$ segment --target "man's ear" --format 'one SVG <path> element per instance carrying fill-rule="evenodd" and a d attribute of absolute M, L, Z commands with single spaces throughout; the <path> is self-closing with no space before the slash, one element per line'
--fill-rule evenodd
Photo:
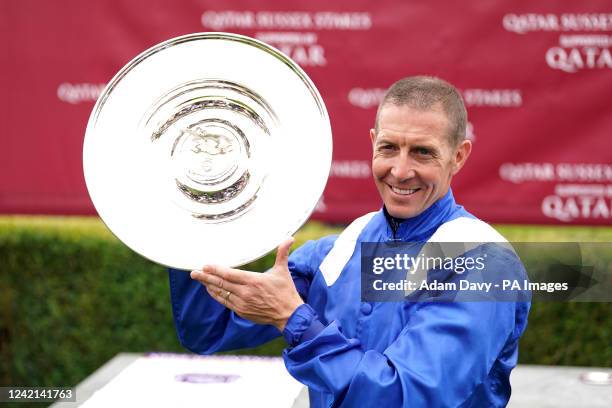
<path fill-rule="evenodd" d="M 467 160 L 470 154 L 472 149 L 472 145 L 471 141 L 466 139 L 460 142 L 459 146 L 455 149 L 453 157 L 453 169 L 452 174 L 455 175 L 459 172 Z"/>
<path fill-rule="evenodd" d="M 375 129 L 370 129 L 370 136 L 372 144 L 373 149 L 375 144 L 376 138 L 376 133 Z"/>

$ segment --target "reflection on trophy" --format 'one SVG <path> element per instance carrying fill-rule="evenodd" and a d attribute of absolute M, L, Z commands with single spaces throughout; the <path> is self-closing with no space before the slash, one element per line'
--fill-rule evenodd
<path fill-rule="evenodd" d="M 101 218 L 115 235 L 136 252 L 157 263 L 181 269 L 197 269 L 207 262 L 235 266 L 257 259 L 273 249 L 286 237 L 293 234 L 308 218 L 322 193 L 331 165 L 331 132 L 327 111 L 314 84 L 293 61 L 270 46 L 248 37 L 224 33 L 199 33 L 176 38 L 155 46 L 139 55 L 116 74 L 98 99 L 88 123 L 83 152 L 84 172 L 89 194 Z"/>

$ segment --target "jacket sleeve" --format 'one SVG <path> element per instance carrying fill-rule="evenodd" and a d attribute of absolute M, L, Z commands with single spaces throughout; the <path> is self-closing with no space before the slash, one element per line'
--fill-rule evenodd
<path fill-rule="evenodd" d="M 419 308 L 393 343 L 381 352 L 374 350 L 364 350 L 359 340 L 345 336 L 337 322 L 333 321 L 312 338 L 303 341 L 294 348 L 285 349 L 283 355 L 287 369 L 299 381 L 318 391 L 334 394 L 334 406 L 378 406 L 374 401 L 383 401 L 386 408 L 410 406 L 456 406 L 467 399 L 480 383 L 484 381 L 505 344 L 512 337 L 521 333 L 515 333 L 515 304 L 508 302 L 470 302 L 442 303 L 424 302 L 413 306 Z"/>
<path fill-rule="evenodd" d="M 254 323 L 241 317 L 212 298 L 201 283 L 190 278 L 189 272 L 179 270 L 169 269 L 169 282 L 170 286 L 172 310 L 178 338 L 181 344 L 192 352 L 200 354 L 210 354 L 216 352 L 258 346 L 282 335 L 274 326 Z M 310 283 L 310 267 L 305 263 L 309 261 L 309 254 L 315 244 L 310 241 L 293 252 L 289 258 L 289 264 L 294 283 L 301 297 L 306 299 Z"/>
<path fill-rule="evenodd" d="M 287 369 L 296 379 L 315 390 L 333 395 L 334 407 L 377 406 L 383 400 L 385 408 L 412 406 L 422 407 L 443 407 L 458 406 L 467 400 L 487 378 L 498 358 L 502 356 L 508 372 L 516 365 L 517 341 L 526 327 L 529 302 L 492 301 L 486 296 L 486 300 L 463 302 L 404 302 L 401 306 L 405 312 L 405 325 L 392 343 L 383 350 L 365 349 L 359 339 L 345 336 L 337 320 L 323 326 L 317 316 L 308 316 L 308 308 L 301 309 L 302 320 L 320 328 L 306 327 L 294 346 L 286 349 L 283 354 Z M 523 267 L 516 257 L 493 257 L 514 269 Z M 385 326 L 375 330 L 386 330 Z"/>

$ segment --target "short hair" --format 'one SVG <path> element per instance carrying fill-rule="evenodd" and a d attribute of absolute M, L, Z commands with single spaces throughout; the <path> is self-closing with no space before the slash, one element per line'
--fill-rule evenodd
<path fill-rule="evenodd" d="M 417 110 L 425 111 L 436 109 L 439 105 L 449 121 L 449 141 L 452 146 L 456 146 L 466 138 L 467 112 L 462 98 L 458 90 L 451 84 L 439 78 L 430 76 L 412 76 L 400 80 L 394 83 L 386 92 L 376 114 L 375 130 L 378 134 L 379 118 L 380 112 L 385 105 L 390 104 L 401 106 L 405 105 Z"/>

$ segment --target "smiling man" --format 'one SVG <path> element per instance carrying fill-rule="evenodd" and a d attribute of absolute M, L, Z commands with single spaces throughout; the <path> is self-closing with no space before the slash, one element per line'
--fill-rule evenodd
<path fill-rule="evenodd" d="M 170 270 L 172 305 L 179 338 L 182 344 L 194 352 L 203 354 L 259 345 L 282 334 L 289 345 L 282 354 L 289 373 L 309 388 L 311 407 L 489 407 L 506 406 L 510 395 L 509 373 L 517 363 L 518 341 L 526 326 L 529 303 L 487 301 L 455 302 L 363 302 L 361 296 L 361 244 L 393 242 L 499 242 L 504 240 L 496 231 L 455 203 L 450 186 L 452 177 L 461 170 L 473 147 L 465 137 L 467 116 L 461 96 L 453 86 L 437 78 L 420 76 L 402 79 L 389 88 L 378 110 L 375 127 L 370 132 L 373 152 L 372 167 L 373 176 L 384 205 L 380 210 L 358 218 L 342 234 L 308 242 L 288 256 L 291 239 L 280 245 L 274 267 L 263 274 L 210 265 L 189 274 Z M 520 270 L 522 266 L 517 258 L 504 251 L 491 251 L 487 262 L 496 267 Z"/>
<path fill-rule="evenodd" d="M 466 113 L 459 95 L 448 90 L 448 95 L 427 93 L 421 95 L 403 94 L 416 78 L 398 82 L 388 93 L 378 112 L 376 128 L 370 131 L 374 154 L 372 168 L 375 182 L 387 210 L 392 216 L 405 219 L 417 216 L 445 195 L 449 189 L 452 176 L 460 170 L 471 151 L 471 142 L 465 139 Z"/>

